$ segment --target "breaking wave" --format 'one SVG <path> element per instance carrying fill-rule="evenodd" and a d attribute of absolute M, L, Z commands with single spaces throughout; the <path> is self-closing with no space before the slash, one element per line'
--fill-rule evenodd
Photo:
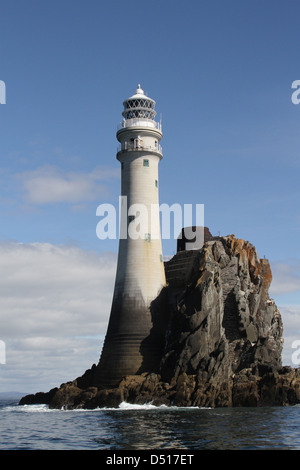
<path fill-rule="evenodd" d="M 15 450 L 19 449 L 54 450 L 93 449 L 97 450 L 134 449 L 190 449 L 205 450 L 280 449 L 300 449 L 300 406 L 291 407 L 229 408 L 206 409 L 194 407 L 183 407 L 162 405 L 158 406 L 153 403 L 135 404 L 123 402 L 117 407 L 108 408 L 65 410 L 51 409 L 46 404 L 32 405 L 20 405 L 14 400 L 0 401 L 0 449 Z"/>
<path fill-rule="evenodd" d="M 118 409 L 123 410 L 170 410 L 175 409 L 173 410 L 192 409 L 202 409 L 198 407 L 181 407 L 175 406 L 159 405 L 161 406 L 152 405 L 152 403 L 138 404 L 133 404 L 125 402 L 123 402 L 119 405 Z"/>
<path fill-rule="evenodd" d="M 48 405 L 44 404 L 30 405 L 17 405 L 7 406 L 2 409 L 2 411 L 13 412 L 39 413 L 65 411 L 63 412 L 90 412 L 113 411 L 140 411 L 151 410 L 155 411 L 164 410 L 168 411 L 175 410 L 190 410 L 204 409 L 200 407 L 184 407 L 161 405 L 157 406 L 152 404 L 151 402 L 143 404 L 134 404 L 123 401 L 118 407 L 107 407 L 91 409 L 82 408 L 74 409 L 60 408 L 62 409 L 50 409 Z"/>

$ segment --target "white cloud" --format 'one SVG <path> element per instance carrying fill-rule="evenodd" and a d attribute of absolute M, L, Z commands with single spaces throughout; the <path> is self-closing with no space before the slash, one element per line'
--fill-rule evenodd
<path fill-rule="evenodd" d="M 47 391 L 65 381 L 72 380 L 81 374 L 94 363 L 98 361 L 101 351 L 101 344 L 106 331 L 109 316 L 114 285 L 116 262 L 116 255 L 111 253 L 101 255 L 70 246 L 57 246 L 46 243 L 35 243 L 29 244 L 2 242 L 0 246 L 0 340 L 5 341 L 6 347 L 6 364 L 0 364 L 0 391 L 18 390 L 24 392 Z M 300 339 L 300 306 L 282 306 L 278 303 L 284 326 L 284 340 L 283 363 L 292 365 L 293 341 Z M 273 267 L 273 293 L 289 292 L 298 288 L 297 262 L 283 264 Z"/>
<path fill-rule="evenodd" d="M 271 295 L 280 295 L 293 292 L 300 291 L 300 261 L 295 259 L 296 260 L 289 260 L 282 262 L 273 263 L 271 267 L 272 271 L 273 278 L 270 290 Z"/>
<path fill-rule="evenodd" d="M 16 175 L 17 179 L 21 181 L 24 193 L 24 198 L 27 203 L 41 205 L 51 203 L 59 203 L 63 202 L 76 204 L 94 200 L 100 195 L 107 193 L 109 181 L 120 177 L 120 172 L 119 168 L 99 167 L 87 173 L 81 172 L 67 172 L 53 166 L 44 166 L 32 171 L 26 171 Z"/>
<path fill-rule="evenodd" d="M 293 363 L 293 355 L 295 351 L 295 342 L 300 340 L 300 305 L 293 305 L 291 306 L 280 306 L 278 307 L 282 317 L 283 323 L 283 335 L 284 341 L 283 348 L 282 361 L 283 365 L 289 365 L 296 368 L 299 364 Z"/>
<path fill-rule="evenodd" d="M 273 279 L 269 291 L 271 296 L 274 297 L 282 317 L 283 325 L 283 336 L 284 340 L 282 358 L 283 365 L 289 365 L 295 368 L 298 364 L 294 364 L 292 359 L 295 349 L 293 349 L 293 344 L 296 340 L 300 340 L 300 305 L 286 305 L 287 300 L 290 304 L 293 295 L 293 301 L 299 301 L 300 287 L 300 262 L 297 258 L 274 263 L 271 264 Z"/>
<path fill-rule="evenodd" d="M 61 381 L 71 380 L 82 374 L 94 362 L 98 361 L 101 349 L 100 337 L 105 335 L 111 304 L 115 277 L 116 255 L 108 253 L 100 255 L 75 247 L 36 243 L 32 244 L 0 243 L 0 339 L 6 342 L 6 365 L 0 365 L 0 390 L 46 391 L 53 386 L 59 385 Z"/>

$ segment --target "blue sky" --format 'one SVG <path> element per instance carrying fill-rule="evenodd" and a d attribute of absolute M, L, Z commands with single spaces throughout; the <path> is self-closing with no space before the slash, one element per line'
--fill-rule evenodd
<path fill-rule="evenodd" d="M 70 380 L 98 360 L 100 343 L 109 313 L 118 243 L 114 240 L 100 241 L 96 235 L 96 207 L 103 202 L 117 205 L 120 190 L 120 168 L 116 157 L 116 127 L 121 120 L 122 102 L 133 93 L 139 83 L 148 95 L 157 101 L 158 118 L 162 115 L 163 135 L 162 144 L 164 157 L 160 164 L 160 203 L 205 204 L 205 223 L 214 235 L 234 234 L 253 243 L 261 257 L 265 256 L 270 260 L 274 278 L 271 293 L 280 308 L 285 326 L 285 362 L 290 362 L 292 341 L 300 336 L 300 269 L 299 150 L 300 106 L 291 103 L 292 81 L 300 79 L 299 60 L 299 2 L 292 0 L 239 1 L 235 0 L 140 1 L 52 0 L 3 0 L 0 5 L 1 21 L 0 37 L 1 51 L 0 79 L 6 83 L 6 105 L 0 105 L 0 209 L 1 221 L 0 238 L 3 280 L 0 314 L 4 319 L 0 338 L 7 344 L 7 360 L 0 370 L 0 384 L 3 390 L 20 389 L 34 391 L 39 387 L 45 390 L 61 381 Z M 176 248 L 176 241 L 163 242 L 164 255 L 172 255 Z M 61 359 L 60 368 L 50 360 L 56 353 Z M 82 318 L 87 325 L 83 335 L 75 333 L 82 328 Z M 64 364 L 68 364 L 70 376 L 65 377 Z M 63 301 L 63 285 L 70 296 Z M 81 301 L 83 306 L 80 315 L 76 310 Z M 62 285 L 52 281 L 62 277 Z"/>

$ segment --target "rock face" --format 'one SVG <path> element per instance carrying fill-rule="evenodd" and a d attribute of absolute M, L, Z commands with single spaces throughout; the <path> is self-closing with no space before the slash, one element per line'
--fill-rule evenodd
<path fill-rule="evenodd" d="M 108 390 L 94 386 L 98 366 L 94 365 L 83 376 L 60 386 L 51 396 L 49 406 L 55 408 L 66 407 L 71 408 L 82 407 L 91 408 L 107 406 L 118 406 L 120 402 L 164 404 L 182 406 L 207 406 L 211 407 L 285 405 L 300 403 L 300 370 L 281 366 L 281 360 L 283 327 L 280 313 L 268 293 L 272 277 L 269 261 L 259 258 L 254 246 L 231 235 L 226 237 L 212 237 L 200 250 L 179 253 L 165 265 L 168 285 L 165 289 L 160 315 L 160 325 L 165 325 L 163 350 L 160 363 L 156 370 L 149 370 L 135 376 L 127 376 L 113 389 Z M 37 401 L 42 402 L 40 393 Z M 24 396 L 22 403 L 27 402 Z"/>
<path fill-rule="evenodd" d="M 274 302 L 268 297 L 268 290 L 272 277 L 268 260 L 260 260 L 254 247 L 249 243 L 230 236 L 211 240 L 207 242 L 194 260 L 187 287 L 183 291 L 170 287 L 170 299 L 173 306 L 166 336 L 165 350 L 161 363 L 161 376 L 169 381 L 184 372 L 189 375 L 198 374 L 203 375 L 203 382 L 207 378 L 207 374 L 228 380 L 231 375 L 247 367 L 264 365 L 273 370 L 281 366 L 282 336 L 283 327 L 280 314 Z"/>

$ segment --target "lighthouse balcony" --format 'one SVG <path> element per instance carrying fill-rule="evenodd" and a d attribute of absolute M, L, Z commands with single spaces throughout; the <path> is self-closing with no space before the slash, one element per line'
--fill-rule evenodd
<path fill-rule="evenodd" d="M 161 145 L 157 144 L 156 146 L 147 146 L 142 143 L 139 143 L 135 141 L 133 142 L 128 142 L 126 141 L 118 146 L 117 151 L 117 153 L 121 152 L 134 151 L 147 151 L 153 153 L 157 153 L 161 155 L 162 155 L 162 149 Z"/>
<path fill-rule="evenodd" d="M 162 127 L 161 122 L 157 122 L 151 119 L 142 118 L 134 118 L 132 119 L 125 119 L 120 123 L 119 124 L 117 129 L 118 131 L 125 128 L 132 127 L 148 127 L 156 129 L 160 131 L 161 133 Z"/>

